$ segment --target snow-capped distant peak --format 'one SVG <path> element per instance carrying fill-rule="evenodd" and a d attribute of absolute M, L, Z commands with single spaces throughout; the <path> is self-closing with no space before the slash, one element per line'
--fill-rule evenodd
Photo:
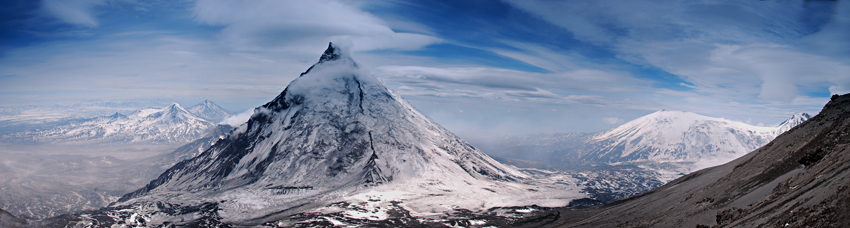
<path fill-rule="evenodd" d="M 168 106 L 167 107 L 168 111 L 171 112 L 188 113 L 190 112 L 177 103 L 173 103 Z"/>
<path fill-rule="evenodd" d="M 209 121 L 218 122 L 224 120 L 224 119 L 234 115 L 234 113 L 221 107 L 209 100 L 205 100 L 200 103 L 189 108 L 188 111 L 194 115 Z"/>
<path fill-rule="evenodd" d="M 777 126 L 776 133 L 777 135 L 783 133 L 804 122 L 810 118 L 812 117 L 807 113 L 798 113 L 793 115 L 788 119 L 787 119 L 781 123 Z"/>

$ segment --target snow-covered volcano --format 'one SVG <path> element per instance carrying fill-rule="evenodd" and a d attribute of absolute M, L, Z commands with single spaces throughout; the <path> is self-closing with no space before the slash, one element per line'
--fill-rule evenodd
<path fill-rule="evenodd" d="M 156 202 L 184 205 L 199 205 L 215 203 L 222 221 L 248 224 L 272 220 L 281 216 L 325 206 L 332 202 L 395 202 L 414 213 L 428 214 L 458 207 L 473 210 L 502 206 L 537 205 L 564 206 L 572 199 L 581 197 L 577 190 L 569 188 L 569 180 L 560 180 L 561 185 L 533 183 L 526 175 L 509 166 L 502 165 L 428 118 L 387 87 L 377 78 L 359 69 L 356 63 L 338 48 L 331 44 L 316 64 L 290 83 L 284 91 L 272 101 L 256 109 L 249 121 L 238 127 L 227 137 L 193 159 L 178 163 L 144 188 L 124 196 L 116 206 L 133 206 L 138 212 L 149 216 L 159 210 Z M 152 223 L 174 220 L 179 217 L 152 217 Z"/>
<path fill-rule="evenodd" d="M 235 115 L 234 113 L 227 110 L 221 107 L 209 100 L 204 100 L 204 101 L 191 107 L 187 109 L 188 111 L 196 116 L 212 122 L 217 122 L 221 121 L 227 117 Z"/>
<path fill-rule="evenodd" d="M 627 163 L 642 162 L 665 163 L 681 163 L 677 171 L 686 173 L 707 167 L 722 164 L 737 158 L 766 144 L 782 133 L 807 120 L 809 116 L 805 113 L 797 114 L 775 127 L 766 127 L 756 126 L 720 118 L 709 117 L 689 112 L 662 110 L 631 121 L 613 129 L 595 134 L 587 140 L 587 146 L 580 153 L 581 160 L 606 163 Z"/>
<path fill-rule="evenodd" d="M 626 123 L 616 128 L 594 135 L 588 143 L 598 147 L 581 156 L 587 160 L 591 160 L 611 163 L 620 162 L 650 161 L 655 162 L 692 162 L 721 159 L 726 159 L 717 164 L 721 164 L 738 157 L 767 143 L 775 137 L 775 127 L 759 127 L 720 118 L 709 117 L 689 112 L 662 110 Z"/>

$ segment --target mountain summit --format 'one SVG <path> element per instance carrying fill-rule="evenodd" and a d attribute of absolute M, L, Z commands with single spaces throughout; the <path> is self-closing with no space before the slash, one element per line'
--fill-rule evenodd
<path fill-rule="evenodd" d="M 193 114 L 206 120 L 216 122 L 221 121 L 227 117 L 234 115 L 234 113 L 227 110 L 221 107 L 209 100 L 204 100 L 204 101 L 196 105 L 189 108 L 188 111 Z"/>
<path fill-rule="evenodd" d="M 354 68 L 358 68 L 355 62 L 347 55 L 343 53 L 341 49 L 335 46 L 330 42 L 327 49 L 322 55 L 317 63 L 313 65 L 304 72 L 301 73 L 300 76 L 304 76 L 304 75 L 309 73 L 315 66 L 329 61 L 339 60 L 344 61 L 350 64 Z"/>
<path fill-rule="evenodd" d="M 431 213 L 448 208 L 486 209 L 493 206 L 544 205 L 563 205 L 580 194 L 567 188 L 545 188 L 529 184 L 527 175 L 497 162 L 433 121 L 385 86 L 380 80 L 358 68 L 356 63 L 331 43 L 318 62 L 289 84 L 283 92 L 270 102 L 255 109 L 253 116 L 229 135 L 198 156 L 175 165 L 145 187 L 123 197 L 117 205 L 131 206 L 145 213 L 157 202 L 184 205 L 215 205 L 222 221 L 245 224 L 254 224 L 312 208 L 318 208 L 334 202 L 367 199 L 368 203 L 383 202 L 401 204 L 412 212 Z M 168 220 L 181 218 L 175 215 Z"/>
<path fill-rule="evenodd" d="M 802 123 L 811 118 L 811 116 L 807 113 L 799 113 L 793 115 L 788 119 L 784 121 L 777 126 L 776 135 L 782 134 L 783 133 Z"/>

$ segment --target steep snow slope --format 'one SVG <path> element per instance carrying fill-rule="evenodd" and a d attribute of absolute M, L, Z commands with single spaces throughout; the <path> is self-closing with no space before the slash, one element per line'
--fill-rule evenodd
<path fill-rule="evenodd" d="M 577 227 L 701 227 L 721 227 L 850 227 L 850 216 L 845 212 L 850 211 L 850 136 L 850 94 L 835 95 L 819 114 L 793 128 L 757 150 L 726 164 L 701 170 L 675 180 L 661 187 L 637 196 L 617 201 L 602 207 L 583 210 L 558 210 L 512 225 L 533 227 L 550 226 Z M 577 213 L 591 216 L 576 217 Z"/>
<path fill-rule="evenodd" d="M 162 143 L 189 142 L 202 136 L 216 124 L 195 116 L 175 102 L 164 108 L 150 108 L 137 111 L 125 116 L 117 113 L 113 115 L 75 121 L 46 130 L 35 130 L 16 133 L 2 136 L 8 140 L 46 142 L 67 141 L 86 141 L 138 143 L 147 142 Z"/>
<path fill-rule="evenodd" d="M 213 122 L 219 122 L 226 118 L 235 114 L 221 107 L 209 100 L 204 100 L 203 102 L 193 106 L 188 109 L 187 110 L 194 115 L 203 119 Z"/>
<path fill-rule="evenodd" d="M 414 108 L 373 76 L 357 68 L 357 63 L 331 44 L 318 62 L 296 79 L 274 100 L 258 108 L 248 122 L 238 127 L 229 135 L 193 159 L 178 163 L 142 189 L 126 195 L 106 213 L 133 214 L 146 219 L 140 224 L 189 223 L 203 217 L 228 223 L 255 224 L 283 218 L 289 215 L 314 209 L 335 210 L 325 207 L 334 202 L 375 205 L 375 209 L 398 205 L 417 215 L 435 215 L 458 208 L 481 210 L 496 206 L 531 205 L 563 206 L 572 199 L 582 197 L 569 178 L 533 180 L 527 175 L 509 166 L 502 165 L 453 134 Z M 122 220 L 100 222 L 138 224 Z M 195 208 L 176 210 L 166 208 Z M 201 210 L 197 208 L 215 208 L 210 210 Z"/>

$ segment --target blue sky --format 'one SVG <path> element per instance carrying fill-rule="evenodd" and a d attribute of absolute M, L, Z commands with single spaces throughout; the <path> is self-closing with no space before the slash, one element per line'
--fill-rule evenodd
<path fill-rule="evenodd" d="M 221 0 L 151 1 L 121 0 L 40 1 L 6 0 L 0 11 L 0 106 L 71 104 L 93 99 L 108 100 L 154 99 L 173 100 L 188 106 L 208 98 L 235 112 L 251 109 L 272 99 L 293 79 L 313 63 L 330 41 L 349 46 L 355 59 L 426 114 L 463 137 L 508 133 L 593 132 L 608 129 L 621 123 L 661 109 L 681 110 L 756 124 L 775 124 L 797 112 L 817 113 L 831 94 L 850 93 L 850 1 L 623 1 L 479 0 L 459 1 L 225 1 Z"/>

